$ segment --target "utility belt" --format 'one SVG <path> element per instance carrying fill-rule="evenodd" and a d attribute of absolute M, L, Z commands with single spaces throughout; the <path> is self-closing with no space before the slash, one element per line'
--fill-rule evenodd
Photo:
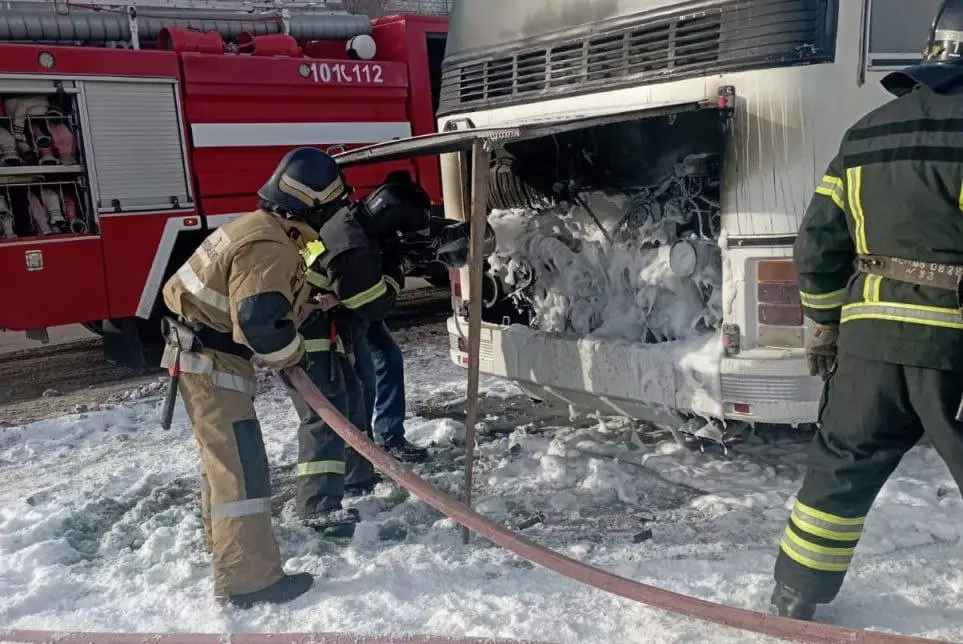
<path fill-rule="evenodd" d="M 252 357 L 253 353 L 249 348 L 235 342 L 229 333 L 219 332 L 204 325 L 195 323 L 189 323 L 180 318 L 164 317 L 161 321 L 161 332 L 166 344 L 161 366 L 168 369 L 170 374 L 170 381 L 161 414 L 161 423 L 163 428 L 168 430 L 171 426 L 179 381 L 181 373 L 202 374 L 208 375 L 215 387 L 231 390 L 253 396 L 256 388 L 256 383 L 242 375 L 219 370 L 211 356 L 200 352 L 206 349 L 233 355 L 248 360 Z"/>
<path fill-rule="evenodd" d="M 959 293 L 961 280 L 963 282 L 963 266 L 953 266 L 949 264 L 939 264 L 935 262 L 920 262 L 899 257 L 885 257 L 881 255 L 859 255 L 859 270 L 864 273 L 902 282 Z"/>
<path fill-rule="evenodd" d="M 244 345 L 235 342 L 231 333 L 221 332 L 199 323 L 189 323 L 180 318 L 176 320 L 166 316 L 162 321 L 162 334 L 167 345 L 186 353 L 191 352 L 198 352 L 205 349 L 226 353 L 246 359 L 250 359 L 253 355 L 253 351 Z"/>
<path fill-rule="evenodd" d="M 858 259 L 858 269 L 864 273 L 911 284 L 953 292 L 960 298 L 963 281 L 963 266 L 959 266 L 874 255 L 860 255 Z"/>

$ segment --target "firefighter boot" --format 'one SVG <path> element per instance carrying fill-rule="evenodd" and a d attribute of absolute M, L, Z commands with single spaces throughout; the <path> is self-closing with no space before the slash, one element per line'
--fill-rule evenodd
<path fill-rule="evenodd" d="M 234 606 L 244 609 L 260 604 L 279 604 L 291 601 L 308 591 L 313 586 L 313 576 L 307 573 L 298 573 L 293 575 L 283 575 L 278 581 L 259 591 L 228 596 L 227 601 Z"/>
<path fill-rule="evenodd" d="M 382 476 L 375 472 L 370 479 L 357 483 L 350 484 L 346 483 L 344 487 L 344 497 L 351 498 L 371 494 L 379 482 L 383 480 Z"/>
<path fill-rule="evenodd" d="M 356 525 L 360 520 L 360 515 L 357 509 L 351 508 L 346 509 L 339 507 L 317 512 L 302 518 L 302 524 L 312 528 L 325 537 L 340 539 L 350 539 L 354 534 Z"/>
<path fill-rule="evenodd" d="M 791 588 L 781 583 L 777 583 L 771 598 L 771 604 L 777 616 L 799 620 L 812 621 L 818 604 Z"/>
<path fill-rule="evenodd" d="M 419 447 L 411 443 L 403 436 L 396 436 L 386 440 L 383 445 L 383 449 L 395 458 L 403 462 L 420 463 L 424 461 L 428 458 L 428 450 Z"/>

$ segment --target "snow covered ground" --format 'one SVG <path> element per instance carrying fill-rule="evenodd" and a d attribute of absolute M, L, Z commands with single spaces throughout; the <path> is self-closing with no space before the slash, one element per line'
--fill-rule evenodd
<path fill-rule="evenodd" d="M 0 430 L 0 627 L 66 630 L 248 632 L 328 631 L 499 636 L 562 642 L 758 642 L 767 640 L 662 613 L 576 584 L 477 539 L 464 548 L 456 525 L 388 483 L 357 503 L 364 520 L 350 544 L 325 543 L 295 521 L 290 506 L 282 508 L 275 527 L 290 571 L 305 570 L 319 576 L 314 590 L 290 605 L 237 612 L 214 604 L 208 558 L 202 547 L 195 446 L 182 407 L 167 433 L 157 426 L 158 390 L 147 386 L 116 405 Z M 767 609 L 776 544 L 804 466 L 806 435 L 763 429 L 724 456 L 711 446 L 705 453 L 680 449 L 667 433 L 638 432 L 623 419 L 570 417 L 567 411 L 532 405 L 504 382 L 483 381 L 485 423 L 476 470 L 476 499 L 479 510 L 570 556 L 644 582 L 718 602 L 760 610 Z M 843 595 L 817 617 L 846 626 L 963 640 L 963 551 L 959 545 L 963 504 L 955 484 L 932 448 L 920 447 L 907 457 L 877 502 Z M 448 363 L 446 336 L 434 331 L 405 345 L 412 417 L 408 424 L 412 441 L 437 444 L 437 456 L 421 472 L 440 487 L 455 490 L 460 482 L 464 372 Z M 257 405 L 279 492 L 290 487 L 289 465 L 296 459 L 295 415 L 278 382 L 265 375 Z"/>

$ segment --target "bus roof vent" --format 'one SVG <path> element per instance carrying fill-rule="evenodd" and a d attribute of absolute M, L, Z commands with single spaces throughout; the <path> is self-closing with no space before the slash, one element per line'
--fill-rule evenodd
<path fill-rule="evenodd" d="M 472 50 L 445 60 L 439 113 L 443 115 L 480 107 L 490 107 L 639 84 L 648 84 L 725 71 L 826 62 L 834 58 L 836 0 L 719 0 L 702 10 L 678 9 L 651 11 L 605 23 L 587 25 L 515 43 L 507 43 L 485 50 Z"/>

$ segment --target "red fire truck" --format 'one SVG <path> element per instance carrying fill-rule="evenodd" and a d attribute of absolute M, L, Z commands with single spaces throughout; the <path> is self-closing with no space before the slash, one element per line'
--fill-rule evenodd
<path fill-rule="evenodd" d="M 125 363 L 143 364 L 147 337 L 154 337 L 163 308 L 160 287 L 210 231 L 257 206 L 255 193 L 283 155 L 294 146 L 311 145 L 336 152 L 362 145 L 433 132 L 447 20 L 420 16 L 398 16 L 374 20 L 345 13 L 321 12 L 291 4 L 279 8 L 189 0 L 189 8 L 173 6 L 177 0 L 156 0 L 162 7 L 112 7 L 40 2 L 6 3 L 0 22 L 0 176 L 0 330 L 25 331 L 33 338 L 44 340 L 47 327 L 81 322 L 104 336 L 108 356 Z M 437 159 L 419 159 L 353 169 L 347 176 L 362 196 L 392 170 L 407 168 L 440 205 L 441 186 Z"/>

